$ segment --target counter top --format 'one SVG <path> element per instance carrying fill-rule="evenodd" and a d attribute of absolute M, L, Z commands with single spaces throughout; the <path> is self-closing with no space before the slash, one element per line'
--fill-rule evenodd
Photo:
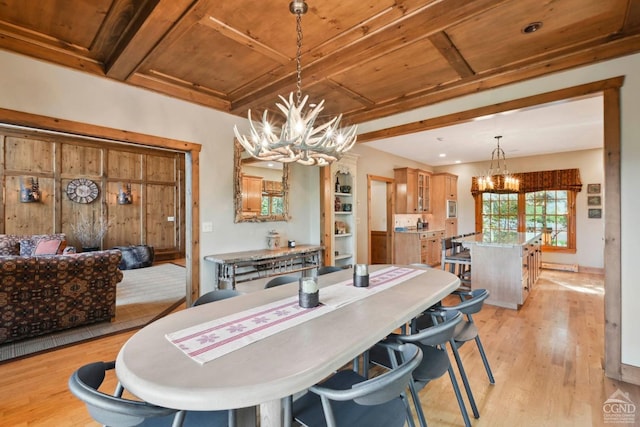
<path fill-rule="evenodd" d="M 536 239 L 541 238 L 541 233 L 508 232 L 493 232 L 489 233 L 481 233 L 465 237 L 455 239 L 456 242 L 470 245 L 487 246 L 499 246 L 508 247 L 523 246 Z"/>
<path fill-rule="evenodd" d="M 425 233 L 437 232 L 441 232 L 445 230 L 443 229 L 426 229 L 408 228 L 410 229 L 399 230 L 395 230 L 395 233 L 416 234 Z"/>

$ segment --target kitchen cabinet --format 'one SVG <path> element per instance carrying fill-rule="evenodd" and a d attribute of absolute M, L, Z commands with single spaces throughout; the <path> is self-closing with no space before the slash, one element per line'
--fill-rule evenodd
<path fill-rule="evenodd" d="M 321 177 L 321 205 L 322 209 L 321 234 L 321 243 L 325 246 L 324 257 L 324 265 L 332 265 L 348 267 L 356 263 L 357 247 L 356 233 L 357 229 L 356 218 L 357 203 L 356 198 L 356 185 L 357 157 L 353 154 L 347 153 L 340 160 L 320 169 Z"/>
<path fill-rule="evenodd" d="M 394 170 L 394 177 L 396 189 L 396 213 L 403 214 L 426 213 L 430 211 L 431 191 L 431 173 L 413 168 L 398 168 Z"/>
<path fill-rule="evenodd" d="M 446 237 L 454 236 L 458 234 L 457 207 L 457 192 L 458 176 L 447 173 L 439 173 L 431 175 L 431 209 L 432 217 L 430 226 L 433 228 L 441 228 L 445 230 Z"/>
<path fill-rule="evenodd" d="M 440 242 L 444 234 L 444 230 L 434 230 L 432 231 L 420 231 L 398 232 L 394 233 L 394 264 L 405 265 L 419 263 L 434 266 L 439 264 L 441 259 Z"/>
<path fill-rule="evenodd" d="M 457 218 L 451 218 L 445 220 L 444 224 L 445 236 L 448 237 L 456 236 L 458 233 L 458 222 Z M 433 224 L 437 226 L 437 223 Z"/>
<path fill-rule="evenodd" d="M 262 177 L 243 175 L 242 178 L 242 207 L 243 215 L 258 215 L 261 211 L 261 206 L 263 181 Z"/>

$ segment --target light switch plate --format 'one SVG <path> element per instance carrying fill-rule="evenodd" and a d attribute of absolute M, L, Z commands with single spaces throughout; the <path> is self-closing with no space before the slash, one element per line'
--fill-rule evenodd
<path fill-rule="evenodd" d="M 203 222 L 202 225 L 202 232 L 213 232 L 213 223 L 211 222 Z"/>

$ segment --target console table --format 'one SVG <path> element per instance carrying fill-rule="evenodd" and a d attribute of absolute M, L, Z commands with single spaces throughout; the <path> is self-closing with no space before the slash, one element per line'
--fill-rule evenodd
<path fill-rule="evenodd" d="M 262 278 L 303 271 L 318 268 L 322 257 L 323 246 L 315 245 L 300 245 L 293 248 L 281 248 L 273 250 L 266 249 L 210 255 L 203 257 L 207 261 L 215 263 L 216 271 L 216 279 L 215 288 L 218 289 L 221 281 L 229 282 L 233 290 L 237 283 Z"/>

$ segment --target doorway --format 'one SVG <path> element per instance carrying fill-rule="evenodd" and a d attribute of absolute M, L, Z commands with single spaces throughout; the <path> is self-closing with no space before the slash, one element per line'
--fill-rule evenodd
<path fill-rule="evenodd" d="M 395 199 L 394 180 L 390 178 L 372 175 L 367 175 L 367 210 L 368 214 L 367 223 L 368 247 L 368 264 L 391 264 L 393 261 L 393 214 L 395 210 Z"/>

